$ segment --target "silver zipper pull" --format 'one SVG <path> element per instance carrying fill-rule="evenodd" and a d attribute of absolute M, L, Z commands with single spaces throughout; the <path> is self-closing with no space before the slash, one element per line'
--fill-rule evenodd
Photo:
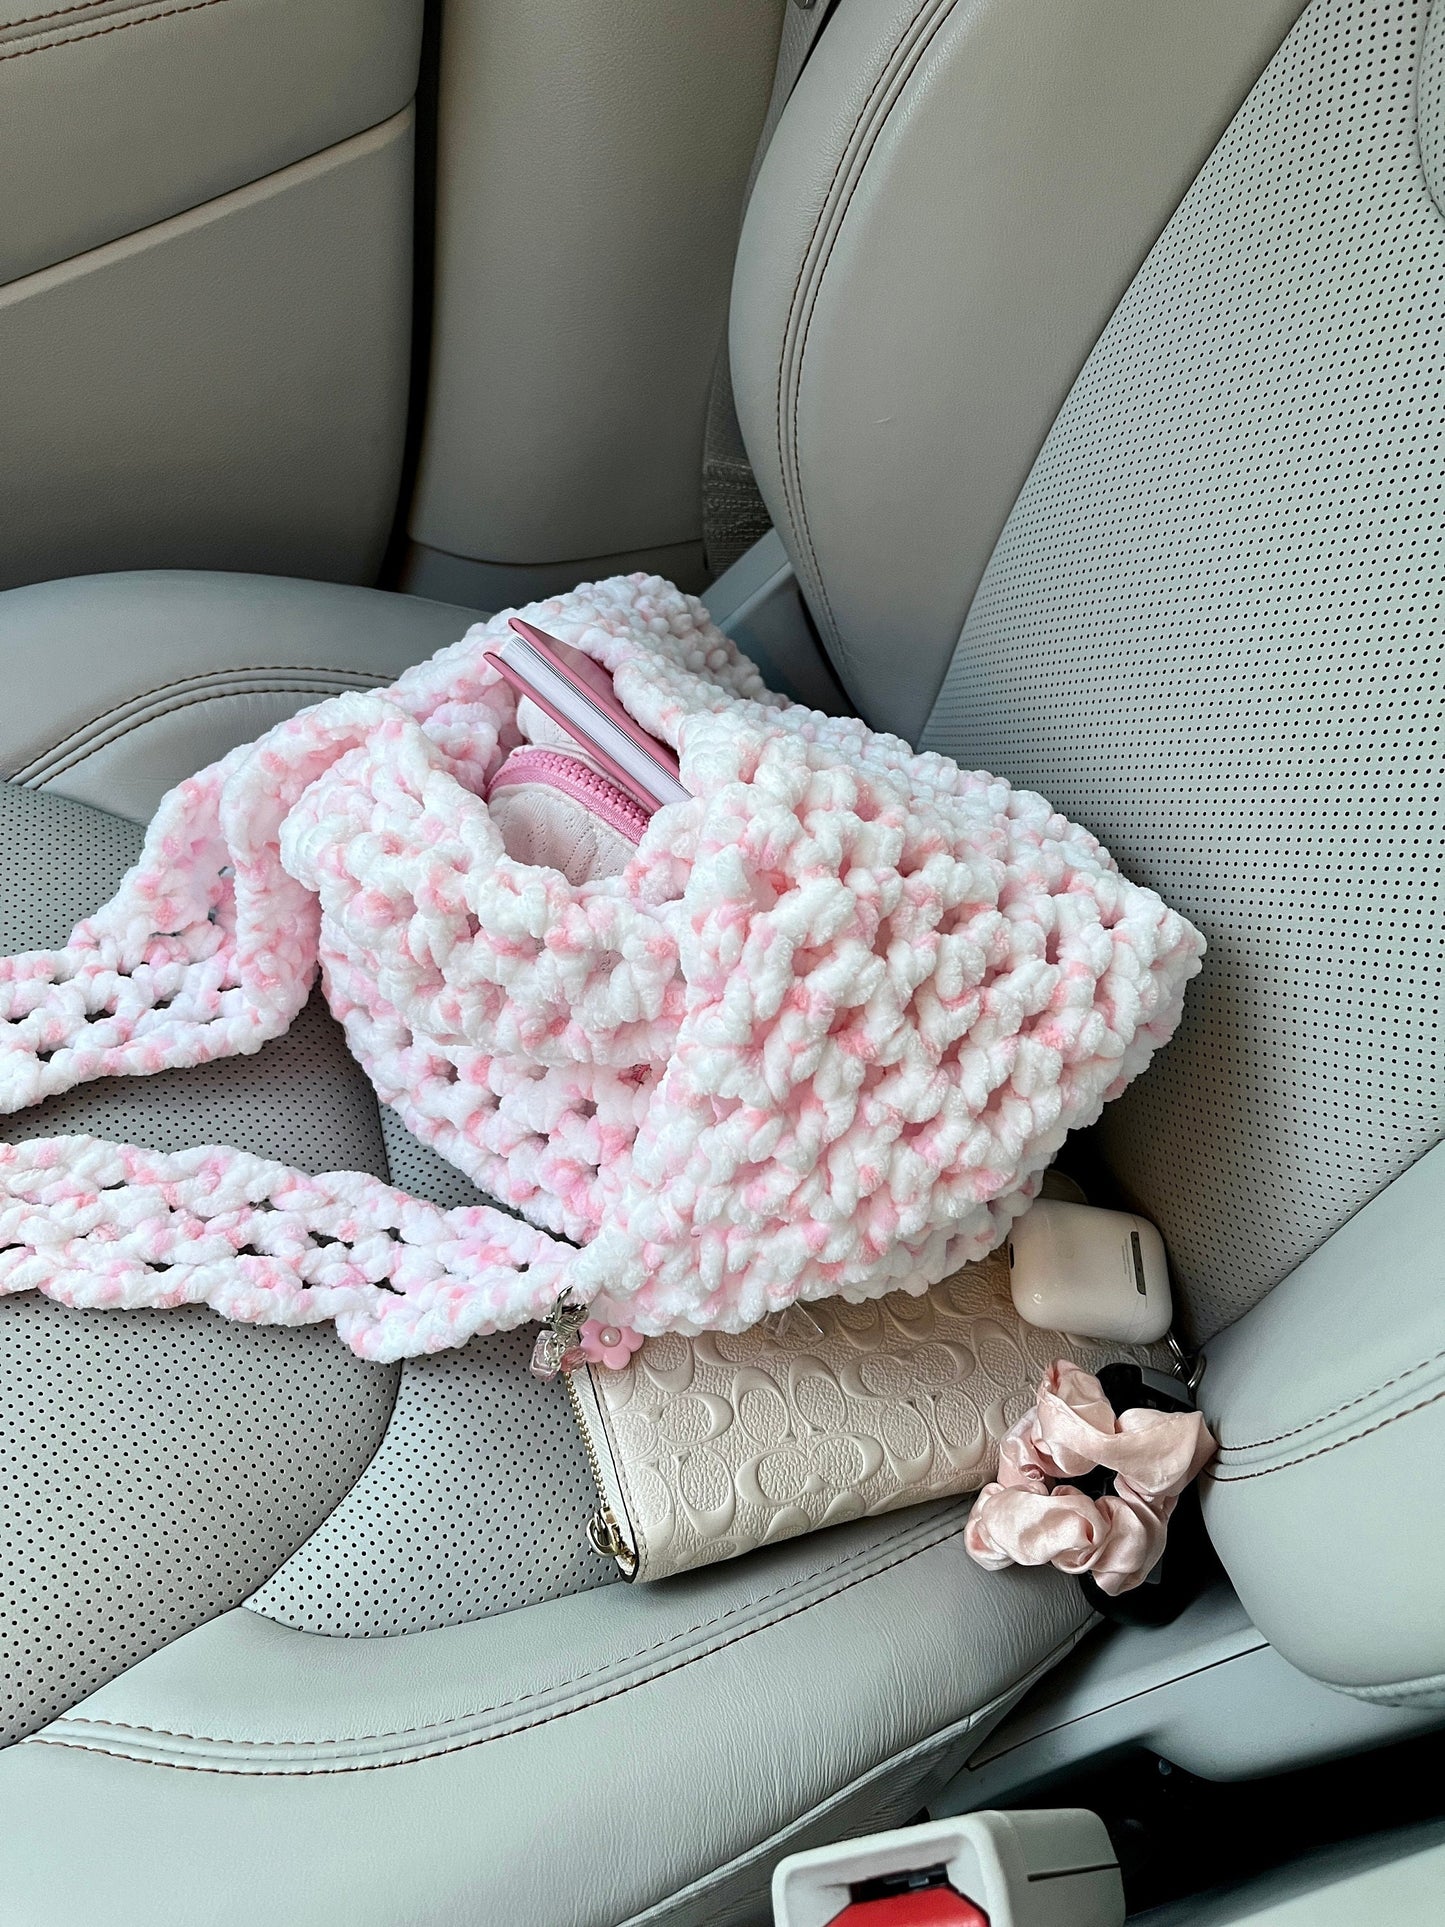
<path fill-rule="evenodd" d="M 586 1307 L 572 1304 L 565 1296 L 558 1300 L 535 1342 L 529 1367 L 533 1375 L 544 1381 L 551 1381 L 569 1366 L 572 1354 L 576 1349 L 581 1328 L 586 1316 Z"/>

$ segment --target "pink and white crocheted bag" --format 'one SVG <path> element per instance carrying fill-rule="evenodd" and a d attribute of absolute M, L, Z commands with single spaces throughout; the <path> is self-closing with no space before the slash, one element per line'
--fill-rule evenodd
<path fill-rule="evenodd" d="M 310 1175 L 228 1148 L 169 1154 L 74 1137 L 0 1146 L 0 1292 L 35 1288 L 77 1306 L 166 1306 L 197 1301 L 256 1323 L 331 1320 L 357 1353 L 382 1360 L 462 1344 L 475 1333 L 548 1316 L 561 1296 L 644 1333 L 738 1330 L 795 1300 L 922 1289 L 999 1242 L 1070 1129 L 1089 1123 L 1171 1035 L 1204 945 L 1195 930 L 1040 797 L 773 695 L 696 602 L 658 579 L 633 575 L 584 588 L 525 612 L 606 666 L 630 715 L 677 751 L 690 799 L 652 815 L 622 872 L 583 882 L 509 856 L 483 796 L 518 737 L 515 695 L 483 658 L 507 631 L 497 616 L 381 693 L 345 694 L 301 713 L 169 792 L 114 900 L 78 925 L 64 950 L 0 959 L 0 1111 L 12 1112 L 93 1077 L 145 1074 L 257 1049 L 286 1030 L 308 995 L 319 960 L 326 997 L 379 1095 L 414 1132 L 505 1206 L 441 1210 L 360 1173 Z"/>

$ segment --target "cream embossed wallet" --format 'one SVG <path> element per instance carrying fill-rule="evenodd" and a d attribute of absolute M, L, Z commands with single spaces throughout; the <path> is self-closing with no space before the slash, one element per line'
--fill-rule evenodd
<path fill-rule="evenodd" d="M 615 1559 L 625 1577 L 643 1581 L 666 1577 L 835 1523 L 978 1490 L 996 1473 L 999 1440 L 1029 1406 L 1041 1373 L 1065 1354 L 1092 1372 L 1117 1359 L 1170 1368 L 1164 1348 L 1127 1346 L 1040 1330 L 1019 1320 L 1010 1296 L 1006 1253 L 1001 1249 L 914 1297 L 902 1291 L 859 1305 L 835 1299 L 802 1306 L 741 1334 L 649 1337 L 620 1370 L 586 1365 L 565 1374 L 603 1502 L 588 1531 L 594 1549 Z"/>

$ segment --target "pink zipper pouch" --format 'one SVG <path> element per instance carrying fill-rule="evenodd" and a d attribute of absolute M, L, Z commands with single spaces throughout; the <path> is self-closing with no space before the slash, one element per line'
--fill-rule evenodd
<path fill-rule="evenodd" d="M 574 746 L 540 740 L 520 746 L 507 757 L 489 785 L 486 801 L 492 821 L 501 834 L 506 853 L 517 861 L 557 869 L 574 885 L 620 874 L 627 866 L 653 813 Z M 533 724 L 537 734 L 562 733 L 539 716 Z"/>
<path fill-rule="evenodd" d="M 486 658 L 519 692 L 516 721 L 525 743 L 509 754 L 490 782 L 485 801 L 508 855 L 517 861 L 557 870 L 574 886 L 623 873 L 663 797 L 674 791 L 683 796 L 674 753 L 642 730 L 617 701 L 610 676 L 599 663 L 514 616 L 515 639 Z M 639 760 L 631 776 L 616 758 Z"/>

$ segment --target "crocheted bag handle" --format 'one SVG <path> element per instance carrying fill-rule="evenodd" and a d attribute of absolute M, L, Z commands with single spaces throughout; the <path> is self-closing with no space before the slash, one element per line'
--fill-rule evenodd
<path fill-rule="evenodd" d="M 77 1136 L 0 1145 L 0 1296 L 35 1289 L 67 1305 L 94 1308 L 163 1308 L 199 1303 L 245 1323 L 300 1325 L 332 1319 L 343 1341 L 365 1359 L 387 1361 L 464 1344 L 475 1334 L 547 1317 L 563 1292 L 574 1248 L 489 1205 L 444 1210 L 362 1173 L 307 1174 L 229 1147 L 202 1147 L 169 1154 Z"/>

